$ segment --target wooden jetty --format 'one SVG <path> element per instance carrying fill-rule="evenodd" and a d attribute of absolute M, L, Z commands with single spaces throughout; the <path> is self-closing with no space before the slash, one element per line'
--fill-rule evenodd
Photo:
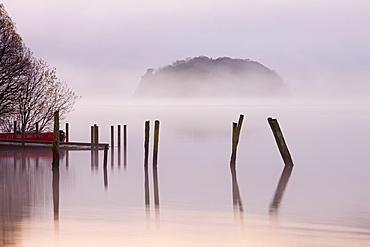
<path fill-rule="evenodd" d="M 24 141 L 24 146 L 22 140 L 4 139 L 0 139 L 0 150 L 11 149 L 16 149 L 23 148 L 23 147 L 27 149 L 35 149 L 39 148 L 44 149 L 48 149 L 52 150 L 53 142 L 49 141 Z M 89 150 L 93 149 L 104 150 L 105 146 L 109 145 L 110 144 L 100 143 L 96 144 L 94 143 L 70 142 L 59 142 L 59 147 L 60 149 L 69 150 Z"/>

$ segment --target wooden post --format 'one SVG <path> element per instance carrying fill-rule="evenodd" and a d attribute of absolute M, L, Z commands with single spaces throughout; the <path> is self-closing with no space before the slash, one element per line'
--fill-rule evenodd
<path fill-rule="evenodd" d="M 148 165 L 149 147 L 149 137 L 150 125 L 150 121 L 146 121 L 145 124 L 145 131 L 144 150 L 144 165 L 145 179 L 144 183 L 145 193 L 145 204 L 148 205 L 150 204 L 149 193 L 149 186 L 148 169 Z"/>
<path fill-rule="evenodd" d="M 66 123 L 65 127 L 66 129 L 66 142 L 69 142 L 69 123 Z"/>
<path fill-rule="evenodd" d="M 22 147 L 26 146 L 25 145 L 25 126 L 22 122 Z"/>
<path fill-rule="evenodd" d="M 159 138 L 159 131 L 160 123 L 157 119 L 155 122 L 154 136 L 153 155 L 153 173 L 154 191 L 154 201 L 156 206 L 159 206 L 159 189 L 158 182 L 157 163 L 158 154 Z"/>
<path fill-rule="evenodd" d="M 94 135 L 95 146 L 94 149 L 95 147 L 94 153 L 95 167 L 98 167 L 99 165 L 99 126 L 95 124 L 94 127 L 95 130 L 93 131 L 95 132 Z"/>
<path fill-rule="evenodd" d="M 118 125 L 117 128 L 117 143 L 119 149 L 121 146 L 121 125 Z"/>
<path fill-rule="evenodd" d="M 99 128 L 95 123 L 94 128 L 95 126 L 95 132 L 94 136 L 95 140 L 94 139 L 95 143 L 96 149 L 98 149 L 99 139 Z"/>
<path fill-rule="evenodd" d="M 127 125 L 124 125 L 124 167 L 128 166 L 127 165 Z"/>
<path fill-rule="evenodd" d="M 157 119 L 155 122 L 154 136 L 153 153 L 153 168 L 156 167 L 157 167 L 158 148 L 159 144 L 159 131 L 160 123 Z"/>
<path fill-rule="evenodd" d="M 230 166 L 235 166 L 236 160 L 237 148 L 239 141 L 241 130 L 244 118 L 244 115 L 240 114 L 239 118 L 238 123 L 233 122 L 232 133 L 232 151 L 230 163 Z"/>
<path fill-rule="evenodd" d="M 13 139 L 16 139 L 17 137 L 17 121 L 14 121 L 13 130 L 14 130 Z"/>
<path fill-rule="evenodd" d="M 39 140 L 39 122 L 36 122 L 36 140 Z"/>
<path fill-rule="evenodd" d="M 60 156 L 59 149 L 59 111 L 55 111 L 57 112 L 54 112 L 54 124 L 53 141 L 53 149 L 52 147 L 53 153 L 53 166 L 58 166 L 59 168 L 59 160 Z"/>
<path fill-rule="evenodd" d="M 268 117 L 268 122 L 271 128 L 273 133 L 278 147 L 282 157 L 285 164 L 285 166 L 293 166 L 293 162 L 289 151 L 285 141 L 281 130 L 278 123 L 277 119 L 269 118 Z"/>
<path fill-rule="evenodd" d="M 92 148 L 95 142 L 94 133 L 95 135 L 95 130 L 94 126 L 91 126 L 91 146 Z"/>
<path fill-rule="evenodd" d="M 111 146 L 113 149 L 114 145 L 114 127 L 112 124 L 111 129 Z"/>
<path fill-rule="evenodd" d="M 93 126 L 91 126 L 91 168 L 93 169 L 95 165 L 94 155 L 94 151 L 92 150 L 94 150 L 95 136 L 94 138 L 95 132 L 95 127 Z"/>

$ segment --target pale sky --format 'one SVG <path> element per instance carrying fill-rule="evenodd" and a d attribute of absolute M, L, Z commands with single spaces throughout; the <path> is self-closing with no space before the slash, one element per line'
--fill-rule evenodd
<path fill-rule="evenodd" d="M 2 0 L 3 4 L 17 26 L 17 30 L 36 57 L 44 59 L 53 67 L 57 68 L 59 78 L 66 82 L 79 94 L 86 98 L 121 97 L 130 97 L 148 67 L 157 68 L 170 64 L 176 60 L 202 55 L 214 58 L 225 56 L 257 61 L 278 72 L 290 86 L 292 93 L 299 96 L 319 95 L 328 93 L 336 95 L 349 94 L 358 97 L 366 97 L 370 92 L 370 1 L 314 0 L 309 1 L 267 0 L 252 1 L 244 0 L 161 0 L 157 1 L 139 0 L 131 1 L 108 0 L 102 1 L 88 0 Z"/>

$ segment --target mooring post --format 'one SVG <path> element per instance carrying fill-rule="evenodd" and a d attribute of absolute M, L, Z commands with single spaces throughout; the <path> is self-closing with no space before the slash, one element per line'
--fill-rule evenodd
<path fill-rule="evenodd" d="M 94 126 L 95 130 L 94 139 L 95 137 L 95 149 L 94 154 L 95 166 L 98 167 L 99 163 L 99 127 L 96 123 Z"/>
<path fill-rule="evenodd" d="M 149 137 L 150 125 L 150 121 L 146 121 L 145 124 L 145 131 L 144 150 L 144 165 L 145 179 L 144 183 L 145 191 L 145 204 L 148 205 L 150 204 L 149 193 L 149 188 L 148 169 L 148 165 L 149 147 Z"/>
<path fill-rule="evenodd" d="M 271 128 L 275 138 L 277 145 L 282 157 L 285 164 L 285 166 L 293 166 L 293 162 L 289 151 L 286 143 L 279 125 L 277 119 L 274 119 L 270 117 L 269 119 L 268 117 L 268 122 Z"/>
<path fill-rule="evenodd" d="M 117 128 L 117 143 L 119 149 L 121 146 L 121 125 L 118 125 Z"/>
<path fill-rule="evenodd" d="M 95 148 L 98 149 L 99 139 L 99 128 L 96 123 L 95 125 L 94 123 L 94 140 Z"/>
<path fill-rule="evenodd" d="M 36 122 L 36 140 L 39 140 L 39 122 Z"/>
<path fill-rule="evenodd" d="M 156 167 L 157 167 L 158 149 L 159 143 L 159 132 L 160 124 L 159 120 L 156 120 L 155 123 L 154 136 L 153 153 L 153 168 Z"/>
<path fill-rule="evenodd" d="M 241 131 L 242 123 L 243 125 L 244 115 L 242 114 L 240 114 L 239 118 L 238 123 L 233 122 L 232 133 L 232 151 L 230 163 L 230 166 L 235 166 L 236 160 L 237 148 L 239 141 Z"/>
<path fill-rule="evenodd" d="M 153 173 L 154 191 L 154 201 L 156 206 L 159 206 L 159 189 L 158 182 L 157 163 L 158 154 L 159 138 L 159 132 L 160 124 L 159 120 L 156 120 L 155 122 L 154 135 L 153 154 Z"/>
<path fill-rule="evenodd" d="M 128 166 L 127 165 L 127 125 L 124 125 L 124 167 Z"/>
<path fill-rule="evenodd" d="M 59 168 L 59 160 L 60 156 L 59 149 L 59 111 L 55 111 L 57 112 L 54 112 L 54 124 L 53 141 L 53 149 L 52 147 L 53 155 L 53 166 L 58 166 Z"/>
<path fill-rule="evenodd" d="M 65 124 L 66 132 L 66 137 L 65 141 L 68 142 L 69 142 L 69 123 L 67 123 Z"/>
<path fill-rule="evenodd" d="M 114 145 L 114 127 L 112 124 L 111 129 L 111 146 L 113 149 Z"/>
<path fill-rule="evenodd" d="M 17 137 L 17 121 L 14 121 L 13 130 L 14 130 L 13 139 L 16 139 Z"/>
<path fill-rule="evenodd" d="M 91 147 L 92 149 L 95 141 L 93 140 L 95 139 L 94 136 L 95 131 L 94 126 L 91 126 Z"/>

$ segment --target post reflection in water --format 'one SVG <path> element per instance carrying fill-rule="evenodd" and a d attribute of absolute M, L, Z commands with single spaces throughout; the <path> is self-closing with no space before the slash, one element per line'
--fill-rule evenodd
<path fill-rule="evenodd" d="M 230 162 L 230 166 L 232 181 L 232 188 L 233 204 L 235 220 L 237 220 L 238 216 L 239 216 L 240 223 L 243 224 L 243 217 L 244 219 L 243 213 L 244 209 L 243 208 L 242 200 L 241 200 L 239 188 L 237 180 L 236 165 L 236 159 L 232 159 Z"/>
<path fill-rule="evenodd" d="M 292 172 L 293 168 L 293 166 L 287 166 L 287 164 L 284 168 L 279 181 L 273 198 L 269 209 L 270 216 L 274 216 L 277 217 L 277 215 L 281 202 L 283 196 L 288 182 Z"/>
<path fill-rule="evenodd" d="M 111 167 L 113 170 L 114 164 L 114 148 L 112 145 L 111 150 Z"/>
<path fill-rule="evenodd" d="M 53 206 L 54 218 L 55 226 L 58 230 L 59 226 L 59 186 L 60 180 L 59 167 L 57 166 L 52 166 L 52 171 L 53 177 L 52 181 L 53 199 Z"/>

